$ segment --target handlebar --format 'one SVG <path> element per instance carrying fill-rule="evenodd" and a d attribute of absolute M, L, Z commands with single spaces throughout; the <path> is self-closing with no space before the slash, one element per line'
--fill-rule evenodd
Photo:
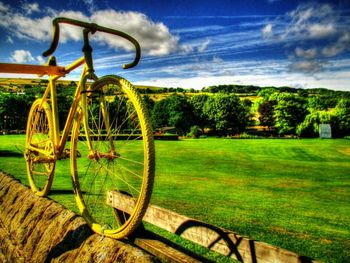
<path fill-rule="evenodd" d="M 100 26 L 94 23 L 89 23 L 63 17 L 58 17 L 53 20 L 53 36 L 50 48 L 42 54 L 46 57 L 54 53 L 57 47 L 59 40 L 59 36 L 60 32 L 59 23 L 64 23 L 77 26 L 82 27 L 88 30 L 93 34 L 97 31 L 119 36 L 126 39 L 132 43 L 135 47 L 136 51 L 136 55 L 135 56 L 134 61 L 128 64 L 124 64 L 122 67 L 125 69 L 133 67 L 137 65 L 141 57 L 141 49 L 138 41 L 129 35 L 123 32 L 116 30 Z"/>

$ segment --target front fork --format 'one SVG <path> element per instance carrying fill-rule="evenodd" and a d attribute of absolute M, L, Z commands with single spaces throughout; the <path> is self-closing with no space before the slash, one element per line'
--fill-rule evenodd
<path fill-rule="evenodd" d="M 99 86 L 94 84 L 99 80 L 96 75 L 92 72 L 88 72 L 84 78 L 81 93 L 81 102 L 80 106 L 82 110 L 82 115 L 85 134 L 86 139 L 89 150 L 88 158 L 92 160 L 97 160 L 104 158 L 112 160 L 121 156 L 116 152 L 113 140 L 113 135 L 111 129 L 108 111 L 105 99 L 103 92 Z M 98 114 L 102 116 L 103 124 L 105 129 L 101 127 L 96 127 L 98 131 L 98 136 L 104 136 L 108 139 L 110 148 L 108 152 L 102 152 L 98 150 L 94 149 L 93 143 L 94 139 L 92 135 L 94 127 L 90 129 L 89 120 L 89 116 L 92 116 L 93 112 L 89 112 L 88 108 L 89 104 L 94 103 L 94 98 L 99 105 L 99 110 Z M 88 79 L 92 79 L 96 81 L 89 86 L 85 85 Z M 101 135 L 103 129 L 106 133 Z"/>

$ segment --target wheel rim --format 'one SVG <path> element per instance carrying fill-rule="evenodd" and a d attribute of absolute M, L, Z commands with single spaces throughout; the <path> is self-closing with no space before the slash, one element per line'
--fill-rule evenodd
<path fill-rule="evenodd" d="M 52 181 L 52 176 L 55 167 L 54 148 L 52 138 L 52 123 L 47 109 L 43 107 L 40 111 L 39 108 L 42 100 L 38 100 L 33 105 L 31 113 L 29 117 L 27 126 L 26 151 L 25 156 L 27 164 L 27 172 L 31 188 L 36 194 L 42 196 L 47 194 L 50 189 Z M 49 157 L 53 161 L 46 161 Z M 45 162 L 42 161 L 46 158 Z"/>
<path fill-rule="evenodd" d="M 73 169 L 77 201 L 81 211 L 95 232 L 118 238 L 123 237 L 133 231 L 143 215 L 150 197 L 154 173 L 154 152 L 150 155 L 153 150 L 153 139 L 149 139 L 151 132 L 146 120 L 144 109 L 137 97 L 135 102 L 136 93 L 127 85 L 122 84 L 114 78 L 106 78 L 95 83 L 93 87 L 93 92 L 86 92 L 86 101 L 88 118 L 85 124 L 81 113 L 75 125 L 73 153 L 80 152 L 81 158 L 73 158 Z M 109 191 L 121 192 L 131 196 L 135 200 L 136 204 L 130 216 L 122 211 L 117 212 L 106 203 Z M 86 130 L 88 130 L 91 140 L 87 140 Z"/>

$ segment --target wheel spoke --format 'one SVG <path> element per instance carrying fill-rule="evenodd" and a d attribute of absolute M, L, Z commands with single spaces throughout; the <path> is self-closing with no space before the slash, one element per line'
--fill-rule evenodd
<path fill-rule="evenodd" d="M 147 167 L 153 167 L 154 157 L 152 138 L 144 139 L 152 135 L 149 128 L 147 116 L 144 116 L 144 110 L 140 99 L 130 84 L 115 77 L 108 76 L 100 79 L 91 85 L 90 89 L 100 95 L 89 97 L 87 105 L 82 106 L 87 108 L 79 113 L 88 115 L 77 118 L 73 134 L 72 150 L 82 153 L 80 158 L 76 158 L 76 154 L 72 154 L 73 162 L 73 170 L 74 181 L 82 181 L 81 187 L 76 187 L 77 196 L 82 207 L 80 208 L 89 224 L 98 232 L 114 237 L 121 238 L 130 233 L 141 220 L 141 215 L 145 210 L 150 194 L 150 190 L 144 193 L 145 189 L 151 189 L 150 184 L 153 183 L 154 170 Z M 108 191 L 117 191 L 124 194 L 131 194 L 139 204 L 135 206 L 130 218 L 123 212 L 118 211 L 119 219 L 115 220 L 114 209 L 106 204 Z M 80 141 L 80 130 L 86 136 Z M 145 166 L 144 160 L 151 162 Z M 84 128 L 84 122 L 90 126 Z M 145 158 L 145 154 L 152 155 Z"/>
<path fill-rule="evenodd" d="M 55 166 L 55 159 L 52 134 L 53 130 L 53 122 L 51 112 L 47 103 L 45 101 L 43 104 L 41 99 L 37 99 L 33 104 L 29 114 L 26 135 L 26 151 L 27 173 L 29 182 L 32 190 L 41 196 L 45 196 L 51 188 Z M 42 107 L 39 111 L 39 108 L 42 104 Z"/>

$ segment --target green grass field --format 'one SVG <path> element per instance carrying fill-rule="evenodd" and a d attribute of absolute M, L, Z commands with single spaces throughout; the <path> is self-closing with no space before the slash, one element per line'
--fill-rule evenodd
<path fill-rule="evenodd" d="M 254 140 L 246 139 L 189 139 L 177 141 L 156 141 L 157 166 L 154 193 L 152 199 L 153 203 L 191 217 L 232 230 L 242 235 L 274 245 L 326 262 L 350 262 L 350 140 L 290 139 L 258 139 Z M 24 142 L 24 136 L 0 136 L 0 169 L 17 176 L 26 185 L 25 163 L 21 153 Z M 69 176 L 69 160 L 59 162 L 51 197 L 76 211 L 75 204 L 71 192 L 71 184 Z"/>

